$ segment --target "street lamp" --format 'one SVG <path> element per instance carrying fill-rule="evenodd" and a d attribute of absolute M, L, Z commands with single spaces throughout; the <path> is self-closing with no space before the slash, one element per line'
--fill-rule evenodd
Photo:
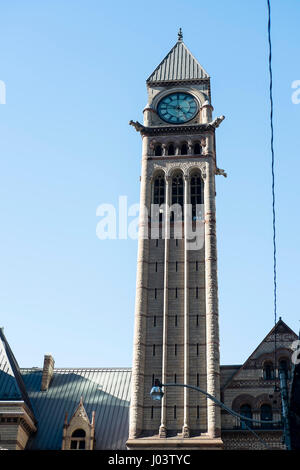
<path fill-rule="evenodd" d="M 226 411 L 233 416 L 240 418 L 244 423 L 247 429 L 253 433 L 265 446 L 269 448 L 268 444 L 246 423 L 248 422 L 252 423 L 267 424 L 282 424 L 282 421 L 259 420 L 251 418 L 241 415 L 229 408 L 223 403 L 205 391 L 198 387 L 186 384 L 171 383 L 163 384 L 157 379 L 155 379 L 153 388 L 151 388 L 150 395 L 153 400 L 160 401 L 164 395 L 164 392 L 162 391 L 162 387 L 174 386 L 177 387 L 183 387 L 198 391 L 204 395 Z M 286 442 L 287 446 L 287 450 L 291 450 L 288 442 Z M 284 433 L 286 433 L 286 429 L 284 427 Z"/>

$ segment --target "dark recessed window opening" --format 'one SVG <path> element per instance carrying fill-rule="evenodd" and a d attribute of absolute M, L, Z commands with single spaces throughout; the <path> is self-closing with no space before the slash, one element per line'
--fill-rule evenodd
<path fill-rule="evenodd" d="M 174 351 L 175 356 L 177 356 L 177 344 L 175 344 Z"/>
<path fill-rule="evenodd" d="M 161 145 L 156 145 L 155 148 L 155 156 L 161 156 L 162 154 L 162 149 Z"/>
<path fill-rule="evenodd" d="M 158 268 L 158 264 L 156 261 L 155 266 L 155 270 L 157 273 Z"/>
<path fill-rule="evenodd" d="M 176 273 L 178 270 L 178 262 L 176 260 Z"/>
<path fill-rule="evenodd" d="M 197 409 L 197 419 L 201 418 L 200 417 L 200 408 L 198 404 Z"/>
<path fill-rule="evenodd" d="M 196 382 L 198 388 L 199 386 L 199 373 L 197 373 L 197 379 Z"/>
<path fill-rule="evenodd" d="M 155 345 L 153 345 L 153 350 L 152 351 L 154 357 L 155 355 Z"/>
<path fill-rule="evenodd" d="M 199 354 L 199 345 L 197 342 L 196 353 L 198 357 Z"/>
<path fill-rule="evenodd" d="M 201 147 L 199 143 L 196 143 L 194 146 L 194 154 L 196 155 L 201 154 Z"/>
<path fill-rule="evenodd" d="M 187 155 L 188 151 L 188 148 L 187 143 L 186 145 L 185 143 L 181 145 L 181 155 Z"/>
<path fill-rule="evenodd" d="M 198 287 L 196 287 L 196 297 L 198 300 Z"/>
<path fill-rule="evenodd" d="M 168 155 L 174 155 L 175 153 L 174 149 L 174 145 L 172 144 L 171 143 L 168 147 Z"/>
<path fill-rule="evenodd" d="M 154 290 L 155 300 L 157 297 L 157 288 L 155 288 Z"/>
<path fill-rule="evenodd" d="M 153 419 L 154 408 L 152 405 L 151 410 L 151 419 Z"/>
<path fill-rule="evenodd" d="M 178 375 L 174 374 L 174 383 L 177 383 L 177 376 Z"/>
<path fill-rule="evenodd" d="M 178 296 L 178 291 L 176 286 L 175 291 L 175 298 L 179 297 Z"/>
<path fill-rule="evenodd" d="M 199 316 L 197 313 L 196 320 L 196 326 L 199 326 Z"/>
<path fill-rule="evenodd" d="M 177 414 L 176 405 L 174 405 L 174 419 L 177 419 Z"/>
<path fill-rule="evenodd" d="M 196 261 L 196 271 L 198 271 L 198 261 Z"/>
<path fill-rule="evenodd" d="M 175 315 L 175 327 L 177 327 L 178 323 L 177 315 Z"/>
<path fill-rule="evenodd" d="M 153 321 L 153 326 L 156 327 L 156 317 L 154 314 Z"/>

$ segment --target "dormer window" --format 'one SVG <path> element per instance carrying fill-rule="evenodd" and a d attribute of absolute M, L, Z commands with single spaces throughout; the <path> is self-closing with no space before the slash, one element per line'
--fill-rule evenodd
<path fill-rule="evenodd" d="M 70 449 L 75 450 L 83 450 L 85 449 L 86 439 L 86 434 L 84 430 L 82 429 L 76 429 L 72 434 L 71 438 L 71 442 Z"/>
<path fill-rule="evenodd" d="M 68 421 L 68 414 L 66 413 L 65 417 L 65 421 L 63 429 L 62 450 L 93 450 L 94 445 L 95 419 L 95 412 L 92 413 L 92 418 L 91 423 L 83 405 L 82 397 L 78 406 L 69 422 Z"/>

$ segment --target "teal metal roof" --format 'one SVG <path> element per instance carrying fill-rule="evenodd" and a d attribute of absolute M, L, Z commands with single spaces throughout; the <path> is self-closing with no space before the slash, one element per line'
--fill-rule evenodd
<path fill-rule="evenodd" d="M 82 396 L 84 406 L 90 420 L 94 410 L 95 412 L 95 427 L 96 449 L 125 449 L 125 443 L 128 437 L 131 369 L 81 369 L 55 369 L 52 381 L 47 391 L 40 391 L 42 375 L 42 369 L 29 368 L 20 370 L 38 422 L 38 430 L 28 443 L 27 448 L 44 450 L 61 449 L 62 441 L 62 435 L 65 413 L 68 412 L 68 422 L 76 409 Z"/>
<path fill-rule="evenodd" d="M 147 83 L 170 81 L 182 81 L 180 80 L 191 81 L 209 79 L 209 75 L 207 73 L 183 42 L 182 40 L 178 40 L 174 47 L 170 51 L 167 55 L 150 76 L 147 80 Z"/>
<path fill-rule="evenodd" d="M 30 410 L 32 411 L 31 405 L 20 371 L 19 367 L 17 362 L 5 337 L 3 329 L 4 328 L 0 328 L 0 400 L 15 401 L 24 401 Z"/>

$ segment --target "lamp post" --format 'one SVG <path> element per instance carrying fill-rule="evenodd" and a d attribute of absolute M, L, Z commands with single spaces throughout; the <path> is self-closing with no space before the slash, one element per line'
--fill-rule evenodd
<path fill-rule="evenodd" d="M 186 384 L 170 383 L 162 384 L 157 378 L 154 382 L 154 386 L 151 388 L 150 395 L 152 399 L 157 401 L 161 400 L 164 394 L 162 387 L 183 387 L 198 391 L 214 402 L 217 405 L 233 416 L 240 418 L 244 423 L 248 430 L 252 432 L 265 446 L 269 448 L 268 444 L 259 437 L 256 433 L 247 423 L 248 422 L 252 423 L 267 424 L 282 424 L 282 421 L 259 420 L 247 417 L 240 414 L 231 409 L 210 394 L 198 387 Z M 288 444 L 289 440 L 286 441 L 287 450 L 290 450 L 290 446 Z M 286 427 L 285 425 L 284 430 L 286 436 Z"/>

